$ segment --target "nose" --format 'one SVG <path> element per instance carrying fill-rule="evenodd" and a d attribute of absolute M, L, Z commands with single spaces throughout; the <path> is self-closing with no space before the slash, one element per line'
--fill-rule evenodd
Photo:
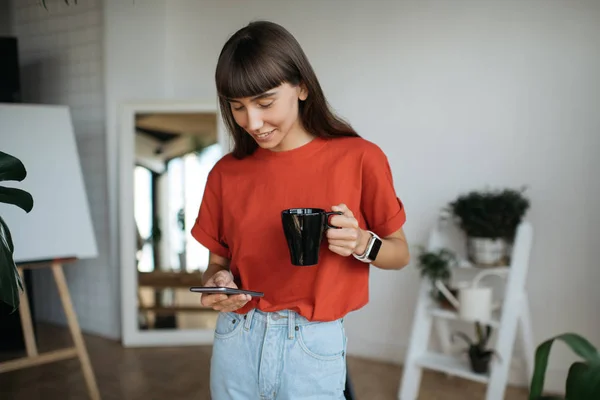
<path fill-rule="evenodd" d="M 247 113 L 247 124 L 246 129 L 249 131 L 258 131 L 261 127 L 262 129 L 263 123 L 262 116 L 259 110 L 249 110 Z"/>

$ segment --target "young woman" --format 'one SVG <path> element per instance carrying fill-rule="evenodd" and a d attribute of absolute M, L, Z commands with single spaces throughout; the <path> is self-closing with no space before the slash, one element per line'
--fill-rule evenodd
<path fill-rule="evenodd" d="M 293 36 L 281 26 L 268 22 L 254 22 L 235 33 L 224 45 L 216 69 L 216 84 L 223 116 L 234 143 L 233 151 L 222 158 L 210 172 L 197 219 L 192 231 L 193 236 L 210 251 L 209 267 L 203 276 L 205 286 L 223 286 L 264 292 L 264 297 L 203 295 L 202 304 L 220 311 L 216 327 L 211 366 L 210 386 L 213 400 L 286 399 L 343 399 L 346 371 L 346 337 L 343 325 L 344 315 L 368 303 L 369 264 L 384 269 L 400 269 L 409 263 L 409 253 L 402 227 L 405 221 L 404 209 L 394 190 L 392 174 L 386 157 L 378 146 L 362 138 L 346 123 L 332 113 L 309 61 Z M 292 266 L 281 222 L 281 210 L 298 207 L 310 207 L 343 212 L 330 218 L 330 224 L 341 228 L 327 230 L 317 265 L 306 267 Z"/>

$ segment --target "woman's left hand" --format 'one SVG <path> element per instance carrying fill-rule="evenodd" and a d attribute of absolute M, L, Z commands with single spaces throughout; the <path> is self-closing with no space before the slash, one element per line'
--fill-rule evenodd
<path fill-rule="evenodd" d="M 327 229 L 327 236 L 330 250 L 342 256 L 349 256 L 354 252 L 361 255 L 364 250 L 362 248 L 366 232 L 360 229 L 358 222 L 349 208 L 344 204 L 340 204 L 332 207 L 332 211 L 338 211 L 344 213 L 341 215 L 333 215 L 330 219 L 329 224 L 342 229 Z"/>

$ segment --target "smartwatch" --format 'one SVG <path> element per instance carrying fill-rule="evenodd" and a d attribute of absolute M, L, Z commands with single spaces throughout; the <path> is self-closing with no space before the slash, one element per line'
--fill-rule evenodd
<path fill-rule="evenodd" d="M 362 262 L 369 263 L 373 262 L 376 258 L 382 244 L 382 241 L 378 235 L 371 231 L 367 231 L 371 236 L 366 248 L 365 252 L 361 255 L 357 255 L 353 253 L 354 257 Z"/>

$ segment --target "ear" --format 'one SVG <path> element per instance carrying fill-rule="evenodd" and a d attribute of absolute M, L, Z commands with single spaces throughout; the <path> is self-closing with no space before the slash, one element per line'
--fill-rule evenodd
<path fill-rule="evenodd" d="M 302 101 L 306 100 L 308 96 L 308 91 L 305 84 L 304 83 L 300 83 L 297 87 L 297 91 L 299 100 Z"/>

